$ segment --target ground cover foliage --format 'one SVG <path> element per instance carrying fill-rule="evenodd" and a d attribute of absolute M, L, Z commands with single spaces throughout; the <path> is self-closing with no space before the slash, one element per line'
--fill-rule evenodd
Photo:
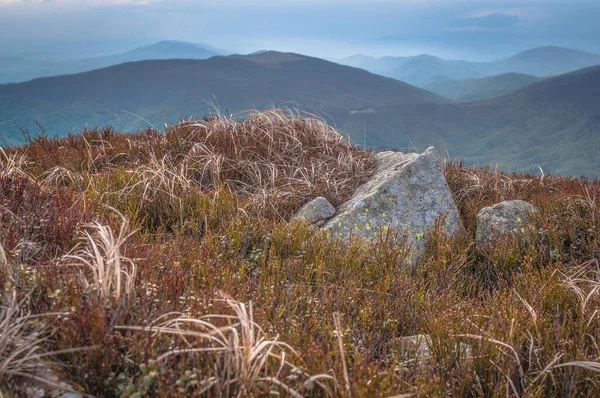
<path fill-rule="evenodd" d="M 336 205 L 347 199 L 358 185 L 367 180 L 374 167 L 370 154 L 353 146 L 321 120 L 274 109 L 252 115 L 243 123 L 221 116 L 185 121 L 168 128 L 165 135 L 148 129 L 132 134 L 120 134 L 109 128 L 89 130 L 60 139 L 40 136 L 21 146 L 0 151 L 0 280 L 3 298 L 0 316 L 0 383 L 3 396 L 20 395 L 25 381 L 45 381 L 48 368 L 73 387 L 94 396 L 264 396 L 275 393 L 285 396 L 533 396 L 597 396 L 600 392 L 600 265 L 600 183 L 581 179 L 502 173 L 496 170 L 445 163 L 445 172 L 466 229 L 453 237 L 443 233 L 443 219 L 426 236 L 426 250 L 413 273 L 401 231 L 381 231 L 376 241 L 337 242 L 302 223 L 288 222 L 295 211 L 310 199 L 322 195 Z M 479 209 L 507 199 L 523 199 L 537 205 L 536 230 L 521 241 L 506 241 L 485 250 L 474 250 L 475 217 Z M 427 355 L 406 345 L 404 336 L 429 335 Z"/>

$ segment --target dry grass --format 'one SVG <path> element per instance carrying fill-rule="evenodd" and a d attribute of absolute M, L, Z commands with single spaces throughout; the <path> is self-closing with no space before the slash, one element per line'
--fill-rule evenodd
<path fill-rule="evenodd" d="M 26 171 L 28 166 L 28 162 L 24 154 L 11 153 L 7 153 L 3 148 L 0 148 L 0 177 L 19 177 L 30 178 L 29 174 Z"/>
<path fill-rule="evenodd" d="M 0 239 L 11 267 L 0 269 L 0 286 L 15 286 L 8 269 L 22 273 L 17 289 L 32 291 L 30 311 L 39 314 L 69 311 L 71 316 L 55 320 L 56 334 L 45 337 L 44 348 L 56 351 L 97 344 L 102 349 L 58 356 L 65 378 L 96 396 L 269 395 L 345 396 L 486 397 L 524 396 L 539 397 L 600 396 L 597 370 L 600 357 L 600 271 L 600 182 L 560 177 L 507 174 L 497 170 L 446 163 L 446 174 L 466 231 L 450 237 L 443 233 L 443 220 L 425 236 L 427 248 L 414 273 L 405 265 L 406 239 L 382 234 L 377 242 L 340 244 L 300 223 L 288 223 L 289 217 L 310 198 L 323 195 L 334 204 L 342 203 L 373 170 L 370 154 L 352 146 L 320 120 L 278 110 L 253 114 L 243 122 L 220 116 L 172 125 L 165 134 L 150 130 L 122 135 L 107 127 L 59 139 L 47 138 L 3 151 L 0 181 Z M 508 199 L 524 199 L 537 206 L 536 231 L 525 244 L 506 240 L 484 252 L 474 251 L 476 215 L 483 207 Z M 403 349 L 407 336 L 427 336 L 427 356 Z M 107 205 L 119 210 L 125 220 L 117 221 Z M 130 236 L 125 221 L 139 232 Z"/>
<path fill-rule="evenodd" d="M 55 317 L 62 314 L 50 313 L 35 315 L 28 311 L 29 299 L 28 295 L 18 301 L 15 290 L 3 294 L 0 312 L 0 386 L 7 387 L 19 394 L 24 392 L 23 387 L 26 383 L 30 385 L 42 385 L 51 389 L 64 390 L 65 386 L 59 382 L 44 362 L 49 360 L 60 352 L 49 352 L 45 350 L 45 345 L 51 337 L 50 330 L 47 325 L 47 317 Z M 4 396 L 1 390 L 0 396 Z"/>
<path fill-rule="evenodd" d="M 126 241 L 135 232 L 129 232 L 128 223 L 121 214 L 122 221 L 117 235 L 115 235 L 111 227 L 97 222 L 87 225 L 88 230 L 83 232 L 84 246 L 77 250 L 75 254 L 70 254 L 63 257 L 63 261 L 72 263 L 85 265 L 92 274 L 92 282 L 90 283 L 84 278 L 86 291 L 91 285 L 103 300 L 113 297 L 118 301 L 122 298 L 131 299 L 135 292 L 135 285 L 137 268 L 133 261 L 122 254 Z"/>
<path fill-rule="evenodd" d="M 206 191 L 225 185 L 233 192 L 249 197 L 253 209 L 287 218 L 291 208 L 315 196 L 324 195 L 334 204 L 342 203 L 373 171 L 373 163 L 368 153 L 349 145 L 344 137 L 321 120 L 287 111 L 276 109 L 271 111 L 251 113 L 246 121 L 241 122 L 219 115 L 201 120 L 184 121 L 168 128 L 165 137 L 147 130 L 125 140 L 110 129 L 84 132 L 80 137 L 70 136 L 63 143 L 49 137 L 42 143 L 31 143 L 20 151 L 9 154 L 13 161 L 31 159 L 33 164 L 32 173 L 36 178 L 52 183 L 71 185 L 81 182 L 81 173 L 96 173 L 125 167 L 129 182 L 119 193 L 124 196 L 139 187 L 145 200 L 154 200 L 158 194 L 165 194 L 172 200 L 179 200 L 184 192 L 191 189 Z"/>
<path fill-rule="evenodd" d="M 167 131 L 167 140 L 173 135 L 177 135 L 177 145 L 181 149 L 158 162 L 150 162 L 155 172 L 160 170 L 162 174 L 171 175 L 170 181 L 175 181 L 187 188 L 193 181 L 201 190 L 214 189 L 224 184 L 233 192 L 250 197 L 255 209 L 277 213 L 282 211 L 282 204 L 289 204 L 293 206 L 324 191 L 334 203 L 338 203 L 352 193 L 356 186 L 365 181 L 372 168 L 371 160 L 366 154 L 347 144 L 342 136 L 321 120 L 300 116 L 281 110 L 251 113 L 248 119 L 241 123 L 223 116 L 216 116 L 200 121 L 181 122 Z M 287 212 L 278 214 L 285 216 Z"/>
<path fill-rule="evenodd" d="M 332 375 L 321 374 L 311 376 L 293 363 L 294 358 L 299 359 L 299 355 L 289 344 L 279 341 L 277 336 L 273 339 L 269 339 L 261 327 L 253 321 L 252 302 L 247 307 L 242 303 L 226 300 L 235 315 L 206 315 L 199 318 L 194 318 L 178 313 L 162 315 L 149 327 L 122 327 L 126 329 L 154 333 L 155 338 L 165 335 L 173 337 L 179 343 L 172 343 L 173 348 L 157 357 L 154 362 L 161 364 L 175 357 L 203 356 L 215 358 L 208 371 L 194 388 L 193 393 L 199 395 L 242 397 L 246 396 L 286 394 L 298 398 L 318 387 L 327 397 L 333 394 L 327 383 L 333 379 Z M 224 322 L 223 326 L 217 325 Z"/>
<path fill-rule="evenodd" d="M 467 341 L 472 340 L 489 343 L 498 347 L 498 351 L 513 365 L 504 369 L 490 358 L 490 362 L 506 379 L 506 395 L 518 397 L 530 394 L 534 391 L 542 391 L 547 379 L 551 379 L 553 383 L 557 383 L 553 372 L 561 368 L 570 367 L 576 367 L 600 374 L 600 361 L 580 361 L 560 362 L 564 354 L 560 352 L 555 353 L 553 357 L 544 352 L 544 347 L 542 334 L 548 331 L 539 330 L 542 326 L 538 323 L 540 315 L 533 306 L 520 296 L 518 292 L 514 291 L 515 295 L 525 308 L 530 317 L 530 327 L 526 328 L 527 340 L 527 355 L 523 355 L 519 346 L 513 344 L 513 329 L 509 334 L 509 339 L 505 342 L 485 335 L 463 334 L 455 336 Z M 589 305 L 600 290 L 600 270 L 596 259 L 583 264 L 574 270 L 570 271 L 571 275 L 561 275 L 563 286 L 573 291 L 577 298 L 577 303 L 580 307 L 579 315 L 583 317 L 578 323 L 583 328 L 578 331 L 579 335 L 593 337 L 597 327 L 596 318 L 600 312 L 596 303 L 590 311 Z"/>

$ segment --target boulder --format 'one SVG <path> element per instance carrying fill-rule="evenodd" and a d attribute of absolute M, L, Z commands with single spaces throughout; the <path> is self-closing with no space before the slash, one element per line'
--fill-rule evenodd
<path fill-rule="evenodd" d="M 303 220 L 315 225 L 320 226 L 325 223 L 327 219 L 331 218 L 335 214 L 336 210 L 332 204 L 328 200 L 323 197 L 317 197 L 302 207 L 294 217 L 295 220 Z"/>
<path fill-rule="evenodd" d="M 537 213 L 537 209 L 529 203 L 521 200 L 510 200 L 501 202 L 492 206 L 481 209 L 476 216 L 477 228 L 475 242 L 477 247 L 487 243 L 493 243 L 499 240 L 507 237 L 520 239 L 533 227 L 532 223 L 531 216 Z"/>
<path fill-rule="evenodd" d="M 385 232 L 389 229 L 405 231 L 408 235 L 408 240 L 414 250 L 411 254 L 413 261 L 423 248 L 425 234 L 438 218 L 445 217 L 445 231 L 451 233 L 462 228 L 460 216 L 447 183 L 439 156 L 434 148 L 430 147 L 421 154 L 414 153 L 406 154 L 391 151 L 374 154 L 377 167 L 375 172 L 369 181 L 359 187 L 351 198 L 339 207 L 334 218 L 330 219 L 324 226 L 332 237 L 346 239 L 351 236 L 359 236 L 370 239 L 378 236 L 379 230 Z"/>

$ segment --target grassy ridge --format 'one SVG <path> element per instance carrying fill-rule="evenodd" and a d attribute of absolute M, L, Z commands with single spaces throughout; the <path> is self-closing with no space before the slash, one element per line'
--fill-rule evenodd
<path fill-rule="evenodd" d="M 109 129 L 88 131 L 61 139 L 41 138 L 2 153 L 0 173 L 0 240 L 8 256 L 0 275 L 5 302 L 30 295 L 21 306 L 35 314 L 52 313 L 42 350 L 59 353 L 46 358 L 69 383 L 97 396 L 267 395 L 270 390 L 290 396 L 389 396 L 406 392 L 412 396 L 597 395 L 600 286 L 598 226 L 600 183 L 574 179 L 510 174 L 449 163 L 444 168 L 466 229 L 462 234 L 447 237 L 439 227 L 428 232 L 426 253 L 414 275 L 405 259 L 403 244 L 389 245 L 397 231 L 382 232 L 377 242 L 353 241 L 344 246 L 300 223 L 287 223 L 292 213 L 311 197 L 324 196 L 339 204 L 370 174 L 373 166 L 368 153 L 351 146 L 321 121 L 273 111 L 255 115 L 242 124 L 223 117 L 179 123 L 164 135 L 148 130 L 127 136 Z M 522 243 L 508 241 L 482 254 L 474 251 L 475 215 L 483 206 L 514 198 L 529 200 L 539 208 L 538 232 Z M 429 334 L 431 355 L 423 357 L 405 344 L 404 336 Z M 0 371 L 2 387 L 19 390 L 18 376 Z M 5 361 L 7 350 L 0 345 L 0 360 Z M 27 327 L 15 335 L 28 337 Z"/>

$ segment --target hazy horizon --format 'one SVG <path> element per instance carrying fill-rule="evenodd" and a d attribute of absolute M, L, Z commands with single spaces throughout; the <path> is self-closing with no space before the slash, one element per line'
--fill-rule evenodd
<path fill-rule="evenodd" d="M 600 34 L 600 28 L 596 23 L 600 15 L 600 3 L 587 0 L 562 1 L 516 0 L 475 1 L 415 0 L 360 2 L 333 0 L 323 2 L 290 0 L 281 2 L 236 0 L 223 4 L 215 1 L 111 0 L 74 1 L 70 0 L 0 0 L 0 55 L 7 56 L 55 58 L 79 58 L 117 53 L 162 40 L 174 40 L 203 43 L 237 53 L 247 53 L 264 49 L 295 52 L 327 58 L 343 57 L 356 54 L 406 56 L 426 53 L 449 59 L 484 61 L 502 58 L 533 47 L 553 45 L 600 53 L 600 44 L 596 39 Z"/>

